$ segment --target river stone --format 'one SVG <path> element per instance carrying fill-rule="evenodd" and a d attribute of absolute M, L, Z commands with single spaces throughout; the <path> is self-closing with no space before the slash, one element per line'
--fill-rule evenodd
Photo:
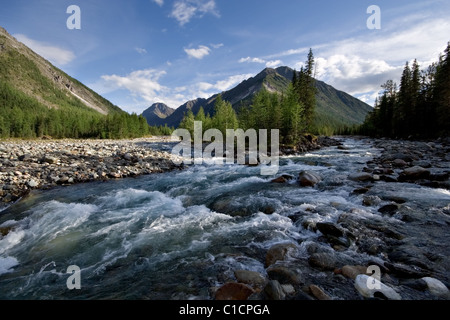
<path fill-rule="evenodd" d="M 268 251 L 266 255 L 265 266 L 268 267 L 275 263 L 275 262 L 280 260 L 284 260 L 289 252 L 290 251 L 297 250 L 297 246 L 291 243 L 284 243 L 280 244 L 277 244 L 271 247 Z"/>
<path fill-rule="evenodd" d="M 36 188 L 39 184 L 40 183 L 36 182 L 36 180 L 32 179 L 28 181 L 27 184 L 30 188 Z"/>
<path fill-rule="evenodd" d="M 409 164 L 407 162 L 402 159 L 396 159 L 392 162 L 395 167 L 400 168 L 405 167 Z"/>
<path fill-rule="evenodd" d="M 315 285 L 310 285 L 309 288 L 309 290 L 313 296 L 319 300 L 324 301 L 328 300 L 332 300 L 329 295 L 328 295 L 319 287 Z"/>
<path fill-rule="evenodd" d="M 284 284 L 293 284 L 297 285 L 302 283 L 304 281 L 303 280 L 300 273 L 286 267 L 280 266 L 273 266 L 266 270 L 271 280 L 277 280 L 279 283 Z"/>
<path fill-rule="evenodd" d="M 393 215 L 394 214 L 399 210 L 399 205 L 397 204 L 387 204 L 389 205 L 385 205 L 378 209 L 378 213 L 379 212 L 383 214 Z"/>
<path fill-rule="evenodd" d="M 366 206 L 376 206 L 380 204 L 381 203 L 381 199 L 377 196 L 370 195 L 368 196 L 364 196 L 363 199 L 363 205 Z"/>
<path fill-rule="evenodd" d="M 373 180 L 373 176 L 369 173 L 363 172 L 359 172 L 357 173 L 353 173 L 348 176 L 348 179 L 353 181 L 360 182 L 372 181 Z"/>
<path fill-rule="evenodd" d="M 253 271 L 243 270 L 237 270 L 233 272 L 238 282 L 246 284 L 254 285 L 258 287 L 262 287 L 267 281 L 265 277 L 261 274 L 257 272 Z"/>
<path fill-rule="evenodd" d="M 236 283 L 230 282 L 223 285 L 223 286 L 218 289 L 215 295 L 215 300 L 246 300 L 255 292 L 253 289 L 246 285 L 241 283 Z"/>
<path fill-rule="evenodd" d="M 278 281 L 276 280 L 270 280 L 264 289 L 264 292 L 270 300 L 284 300 L 286 296 L 282 287 Z"/>
<path fill-rule="evenodd" d="M 372 299 L 378 296 L 380 292 L 383 296 L 390 300 L 401 300 L 401 296 L 393 289 L 374 278 L 369 276 L 360 274 L 356 277 L 355 282 L 355 287 L 362 296 L 366 298 Z M 368 283 L 374 286 L 374 290 L 368 287 Z"/>
<path fill-rule="evenodd" d="M 355 280 L 358 275 L 367 273 L 367 267 L 361 266 L 351 266 L 347 265 L 341 268 L 341 274 L 350 279 Z"/>
<path fill-rule="evenodd" d="M 291 175 L 283 175 L 275 179 L 271 180 L 271 183 L 286 183 L 291 180 L 295 179 L 295 177 Z"/>
<path fill-rule="evenodd" d="M 406 278 L 422 278 L 430 275 L 429 274 L 429 273 L 420 268 L 416 266 L 408 266 L 403 264 L 397 263 L 392 263 L 386 262 L 385 261 L 384 266 L 389 269 L 391 273 L 395 274 L 397 277 Z"/>
<path fill-rule="evenodd" d="M 320 222 L 316 224 L 317 229 L 323 234 L 325 235 L 329 235 L 337 237 L 342 237 L 344 234 L 343 230 L 338 226 L 332 223 L 326 222 Z"/>
<path fill-rule="evenodd" d="M 443 298 L 450 298 L 449 291 L 449 290 L 444 283 L 437 279 L 429 277 L 425 277 L 421 280 L 425 281 L 431 294 L 438 297 Z"/>
<path fill-rule="evenodd" d="M 56 164 L 59 160 L 58 158 L 51 156 L 46 155 L 46 156 L 43 157 L 42 162 L 45 162 L 49 164 Z"/>
<path fill-rule="evenodd" d="M 321 270 L 334 270 L 336 263 L 336 259 L 333 253 L 314 253 L 309 257 L 308 261 L 310 265 L 317 268 Z"/>
<path fill-rule="evenodd" d="M 406 169 L 400 174 L 399 179 L 401 181 L 413 181 L 423 179 L 427 179 L 430 175 L 430 171 L 427 169 L 423 168 L 419 166 L 415 166 L 410 168 Z"/>
<path fill-rule="evenodd" d="M 299 174 L 298 181 L 301 187 L 312 187 L 314 186 L 322 180 L 321 176 L 320 176 L 316 173 L 307 171 L 303 171 Z"/>

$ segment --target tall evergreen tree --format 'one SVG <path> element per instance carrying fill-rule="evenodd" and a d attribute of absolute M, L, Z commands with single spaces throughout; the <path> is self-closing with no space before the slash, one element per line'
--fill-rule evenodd
<path fill-rule="evenodd" d="M 437 69 L 436 78 L 435 88 L 433 97 L 435 105 L 436 111 L 437 123 L 438 129 L 441 134 L 448 135 L 450 134 L 450 42 L 449 42 L 445 51 L 445 56 L 440 62 Z"/>

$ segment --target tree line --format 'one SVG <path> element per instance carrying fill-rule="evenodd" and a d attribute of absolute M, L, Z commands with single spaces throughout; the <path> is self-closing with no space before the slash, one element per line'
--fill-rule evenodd
<path fill-rule="evenodd" d="M 427 69 L 421 70 L 416 59 L 412 64 L 406 62 L 400 81 L 399 87 L 393 80 L 388 80 L 381 86 L 383 90 L 381 94 L 376 100 L 373 112 L 368 115 L 364 123 L 357 131 L 361 134 L 373 136 L 378 136 L 398 138 L 417 137 L 429 137 L 448 136 L 450 132 L 450 41 L 443 55 L 440 55 L 439 60 L 430 65 Z"/>
<path fill-rule="evenodd" d="M 144 117 L 124 112 L 113 112 L 107 115 L 103 115 L 80 104 L 73 106 L 65 106 L 58 109 L 49 108 L 6 83 L 0 81 L 0 138 L 38 138 L 44 136 L 50 136 L 54 138 L 90 138 L 111 139 L 134 138 L 150 135 L 170 135 L 174 128 L 162 127 L 150 127 Z"/>
<path fill-rule="evenodd" d="M 315 80 L 313 75 L 315 62 L 312 50 L 310 49 L 306 62 L 299 72 L 294 70 L 294 74 L 292 82 L 284 92 L 280 94 L 276 92 L 271 93 L 264 88 L 254 96 L 249 106 L 243 106 L 236 112 L 230 103 L 223 100 L 221 94 L 216 98 L 214 111 L 214 115 L 206 114 L 202 106 L 199 111 L 195 116 L 192 110 L 188 110 L 179 127 L 189 130 L 193 137 L 194 125 L 194 121 L 202 121 L 203 125 L 203 131 L 213 128 L 218 129 L 225 135 L 227 129 L 236 129 L 240 128 L 245 130 L 252 129 L 280 129 L 280 142 L 285 145 L 294 145 L 298 143 L 302 133 L 308 132 L 312 127 L 314 119 L 316 100 L 316 93 Z"/>

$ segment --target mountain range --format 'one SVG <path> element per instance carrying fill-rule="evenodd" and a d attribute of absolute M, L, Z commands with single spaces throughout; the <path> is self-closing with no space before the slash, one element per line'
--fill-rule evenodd
<path fill-rule="evenodd" d="M 50 109 L 73 108 L 87 108 L 87 110 L 92 110 L 104 115 L 114 112 L 122 112 L 122 110 L 80 82 L 73 78 L 54 66 L 48 61 L 17 40 L 7 32 L 4 28 L 0 27 L 0 78 L 3 87 L 8 88 L 12 96 L 8 97 L 9 102 L 15 99 L 25 99 L 29 102 L 31 101 L 37 105 L 46 107 Z"/>
<path fill-rule="evenodd" d="M 317 127 L 321 127 L 325 125 L 334 128 L 362 124 L 366 116 L 372 110 L 372 107 L 358 99 L 342 91 L 336 89 L 322 81 L 316 80 L 315 83 L 317 89 L 316 98 L 316 112 L 315 123 Z M 276 92 L 281 93 L 285 91 L 292 80 L 295 71 L 287 66 L 275 68 L 267 68 L 263 70 L 255 76 L 245 80 L 235 87 L 227 91 L 221 93 L 223 100 L 229 101 L 237 112 L 241 107 L 250 105 L 254 95 L 264 88 L 270 92 Z M 218 93 L 206 99 L 200 98 L 189 101 L 174 110 L 166 105 L 161 103 L 154 104 L 142 114 L 147 118 L 149 124 L 155 126 L 161 126 L 178 127 L 178 126 L 189 109 L 196 115 L 202 106 L 205 112 L 214 115 L 214 106 Z"/>

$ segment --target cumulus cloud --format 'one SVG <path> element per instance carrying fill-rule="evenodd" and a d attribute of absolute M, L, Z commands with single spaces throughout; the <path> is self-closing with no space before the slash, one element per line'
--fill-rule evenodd
<path fill-rule="evenodd" d="M 184 50 L 188 55 L 190 57 L 198 59 L 202 59 L 210 54 L 211 50 L 209 47 L 202 45 L 195 49 L 184 49 Z"/>
<path fill-rule="evenodd" d="M 35 52 L 51 62 L 52 63 L 58 66 L 62 66 L 69 63 L 75 59 L 75 54 L 71 51 L 54 46 L 38 41 L 31 39 L 25 35 L 21 34 L 15 34 L 14 36 L 16 39 L 24 44 Z"/>
<path fill-rule="evenodd" d="M 179 0 L 174 3 L 170 17 L 175 18 L 179 23 L 182 26 L 190 22 L 191 18 L 197 17 L 201 18 L 208 13 L 213 15 L 217 17 L 221 17 L 216 7 L 216 4 L 214 0 Z"/>
<path fill-rule="evenodd" d="M 148 102 L 153 103 L 157 94 L 169 90 L 158 82 L 160 77 L 166 74 L 166 72 L 152 69 L 145 69 L 132 72 L 126 76 L 112 75 L 104 75 L 101 77 L 104 82 L 104 86 L 109 88 L 110 91 L 122 89 L 128 90 L 133 95 L 141 98 Z"/>

